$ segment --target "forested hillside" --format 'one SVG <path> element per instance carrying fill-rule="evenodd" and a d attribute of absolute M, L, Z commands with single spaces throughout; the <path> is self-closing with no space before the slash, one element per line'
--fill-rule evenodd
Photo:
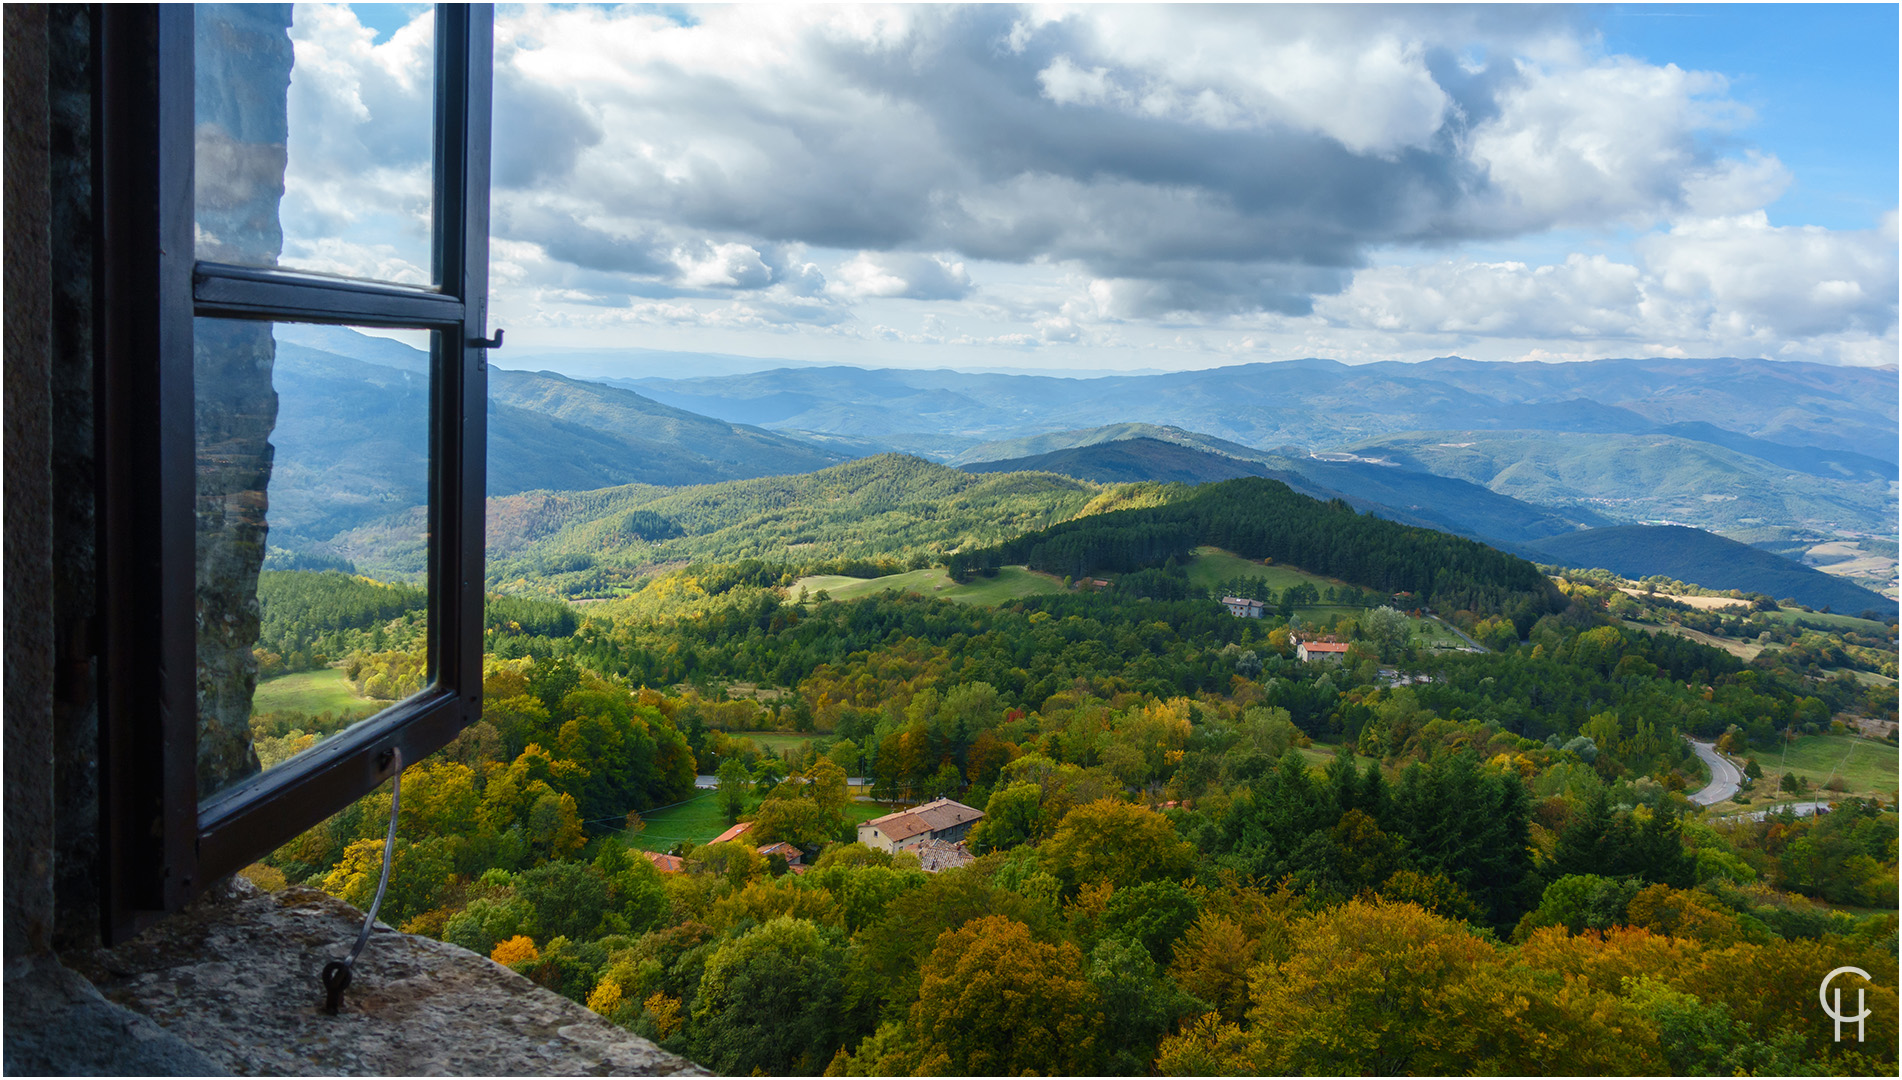
<path fill-rule="evenodd" d="M 1527 628 L 1541 615 L 1564 606 L 1561 598 L 1534 565 L 1476 542 L 1359 513 L 1340 501 L 1326 503 L 1298 494 L 1279 481 L 1248 478 L 1203 487 L 1186 497 L 1155 507 L 1125 510 L 1050 527 L 989 548 L 959 552 L 946 561 L 955 578 L 1017 562 L 1055 574 L 1080 575 L 1096 570 L 1133 571 L 1183 557 L 1197 545 L 1210 544 L 1253 559 L 1271 559 L 1390 593 L 1410 593 L 1429 605 L 1504 615 Z"/>
<path fill-rule="evenodd" d="M 1103 486 L 1047 474 L 1010 474 L 982 477 L 903 455 L 879 455 L 808 474 L 671 489 L 633 486 L 589 492 L 532 493 L 489 500 L 489 580 L 500 587 L 572 595 L 610 595 L 651 566 L 690 561 L 720 562 L 756 558 L 812 572 L 843 560 L 886 565 L 887 571 L 933 565 L 951 548 L 991 543 L 1105 508 L 1157 501 L 1170 494 L 1158 485 Z"/>
<path fill-rule="evenodd" d="M 1778 599 L 1791 598 L 1808 606 L 1850 614 L 1874 611 L 1893 618 L 1897 602 L 1847 581 L 1747 545 L 1699 530 L 1680 526 L 1618 526 L 1556 536 L 1538 542 L 1534 550 L 1545 559 L 1568 567 L 1601 568 L 1635 579 L 1657 576 L 1689 581 L 1708 587 L 1759 593 Z"/>
<path fill-rule="evenodd" d="M 1767 649 L 1752 662 L 1685 638 L 1616 624 L 1631 598 L 1588 580 L 1549 594 L 1521 562 L 1473 544 L 1307 500 L 1268 480 L 1240 480 L 1153 508 L 1104 513 L 1025 538 L 1139 564 L 1185 526 L 1281 546 L 1296 525 L 1339 550 L 1343 577 L 1447 566 L 1421 590 L 1491 652 L 1429 649 L 1382 594 L 1290 584 L 1265 619 L 1235 619 L 1210 598 L 1165 599 L 1123 583 L 977 606 L 894 593 L 835 603 L 790 594 L 772 563 L 709 564 L 660 574 L 627 599 L 591 606 L 492 598 L 484 718 L 444 752 L 407 770 L 386 921 L 475 950 L 718 1072 L 787 1074 L 1432 1072 L 1891 1073 L 1894 991 L 1877 983 L 1869 1043 L 1835 1043 L 1816 1021 L 1813 986 L 1830 967 L 1894 960 L 1895 770 L 1774 775 L 1778 760 L 1895 753 L 1893 744 L 1853 738 L 1833 717 L 1895 719 L 1895 688 L 1809 673 L 1816 654 Z M 358 647 L 345 664 L 380 671 L 416 597 L 342 574 L 267 575 L 266 623 L 282 642 Z M 375 889 L 389 795 L 376 793 L 246 872 L 268 886 L 299 880 L 362 904 Z M 938 795 L 984 809 L 965 867 L 928 874 L 915 857 L 852 844 L 856 820 Z M 1684 796 L 1706 780 L 1683 735 L 1716 741 L 1745 764 L 1752 786 L 1723 807 L 1829 795 L 1838 810 L 1820 818 L 1703 816 Z M 257 721 L 275 749 L 303 746 L 330 721 L 278 711 Z M 1301 663 L 1293 632 L 1350 642 L 1339 663 Z M 742 842 L 707 842 L 733 820 L 753 822 Z M 1526 604 L 1542 611 L 1523 629 L 1498 614 Z M 1313 1031 L 1359 1031 L 1354 1044 L 1316 1043 Z M 693 773 L 718 775 L 717 791 L 692 792 Z"/>

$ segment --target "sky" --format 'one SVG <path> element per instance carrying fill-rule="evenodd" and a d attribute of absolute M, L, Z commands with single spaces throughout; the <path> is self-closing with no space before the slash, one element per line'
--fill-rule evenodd
<path fill-rule="evenodd" d="M 501 6 L 497 11 L 490 325 L 508 328 L 511 353 L 641 348 L 882 366 L 1054 371 L 1178 370 L 1316 356 L 1352 363 L 1458 355 L 1485 360 L 1743 356 L 1862 365 L 1897 363 L 1897 9 L 1895 5 L 1325 6 Z M 426 279 L 429 19 L 419 6 L 296 7 L 285 262 L 405 281 Z"/>

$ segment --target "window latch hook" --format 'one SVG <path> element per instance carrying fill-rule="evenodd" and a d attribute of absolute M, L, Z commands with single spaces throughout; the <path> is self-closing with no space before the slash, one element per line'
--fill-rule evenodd
<path fill-rule="evenodd" d="M 505 331 L 498 328 L 492 338 L 471 338 L 466 341 L 466 347 L 492 350 L 502 348 Z"/>

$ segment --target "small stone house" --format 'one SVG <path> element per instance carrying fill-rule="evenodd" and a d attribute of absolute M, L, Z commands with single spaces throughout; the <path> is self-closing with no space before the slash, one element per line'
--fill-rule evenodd
<path fill-rule="evenodd" d="M 1347 644 L 1333 641 L 1305 641 L 1297 643 L 1297 656 L 1303 662 L 1338 661 L 1342 660 L 1349 647 Z"/>
<path fill-rule="evenodd" d="M 753 822 L 742 822 L 731 827 L 707 843 L 711 844 L 736 841 L 753 828 Z"/>
<path fill-rule="evenodd" d="M 1245 598 L 1225 596 L 1221 601 L 1231 615 L 1238 618 L 1262 618 L 1265 613 L 1265 606 L 1263 601 Z"/>
<path fill-rule="evenodd" d="M 797 847 L 782 841 L 757 848 L 759 854 L 764 857 L 776 854 L 781 855 L 786 861 L 789 867 L 800 865 L 804 853 Z"/>
<path fill-rule="evenodd" d="M 954 843 L 965 838 L 976 821 L 984 816 L 982 812 L 947 798 L 941 798 L 917 807 L 887 815 L 862 823 L 858 828 L 858 841 L 870 847 L 890 852 L 913 849 L 930 839 Z"/>

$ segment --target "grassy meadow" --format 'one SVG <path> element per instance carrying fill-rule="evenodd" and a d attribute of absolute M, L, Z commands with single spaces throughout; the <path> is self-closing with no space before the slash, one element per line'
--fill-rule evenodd
<path fill-rule="evenodd" d="M 907 591 L 926 596 L 940 597 L 961 603 L 991 605 L 1029 596 L 1063 592 L 1062 580 L 1019 566 L 1006 566 L 993 578 L 978 577 L 968 585 L 958 585 L 950 579 L 942 566 L 876 578 L 858 578 L 835 575 L 817 575 L 800 579 L 792 586 L 791 593 L 796 597 L 803 586 L 811 596 L 824 589 L 831 600 L 849 600 L 878 594 L 888 589 Z"/>
<path fill-rule="evenodd" d="M 1823 785 L 1833 774 L 1847 781 L 1847 795 L 1880 795 L 1887 801 L 1895 800 L 1898 784 L 1898 748 L 1893 744 L 1848 735 L 1814 735 L 1800 738 L 1790 743 L 1782 755 L 1766 753 L 1757 758 L 1767 782 L 1788 772 L 1809 780 L 1816 797 L 1825 798 L 1834 793 L 1824 790 Z"/>
<path fill-rule="evenodd" d="M 335 712 L 381 703 L 360 695 L 342 670 L 337 668 L 325 668 L 320 670 L 290 674 L 258 681 L 253 701 L 253 713 L 284 712 L 292 711 L 306 713 Z"/>
<path fill-rule="evenodd" d="M 1690 628 L 1671 624 L 1657 625 L 1628 620 L 1620 620 L 1627 627 L 1653 633 L 1672 633 L 1727 652 L 1747 662 L 1753 660 L 1765 647 L 1753 641 L 1742 641 L 1732 638 L 1720 637 Z"/>
<path fill-rule="evenodd" d="M 1260 578 L 1271 588 L 1281 590 L 1302 583 L 1312 584 L 1319 589 L 1346 584 L 1338 580 L 1321 577 L 1290 566 L 1265 564 L 1259 561 L 1248 559 L 1209 545 L 1196 548 L 1196 558 L 1185 568 L 1191 584 L 1214 590 L 1223 582 L 1241 576 Z"/>
<path fill-rule="evenodd" d="M 645 828 L 631 839 L 634 845 L 644 850 L 663 852 L 682 840 L 704 845 L 730 826 L 721 810 L 716 790 L 698 790 L 690 800 L 643 815 Z M 875 802 L 853 801 L 846 805 L 845 814 L 855 825 L 892 812 L 894 807 Z M 748 814 L 757 805 L 749 801 Z"/>

